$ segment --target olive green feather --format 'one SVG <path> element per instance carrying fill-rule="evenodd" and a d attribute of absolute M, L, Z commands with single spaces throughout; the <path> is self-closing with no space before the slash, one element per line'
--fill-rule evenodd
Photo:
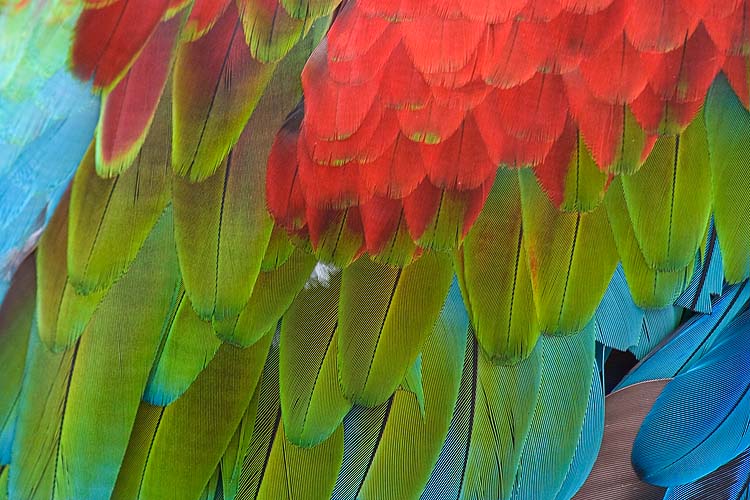
<path fill-rule="evenodd" d="M 711 206 L 711 172 L 709 166 L 708 144 L 703 120 L 697 117 L 683 132 L 675 136 L 662 136 L 657 140 L 653 150 L 641 169 L 636 174 L 621 176 L 621 182 L 634 232 L 648 266 L 663 271 L 674 271 L 683 269 L 694 260 L 703 236 L 708 225 Z"/>
<path fill-rule="evenodd" d="M 533 172 L 529 169 L 522 169 L 519 173 L 524 234 L 523 238 L 540 328 L 545 333 L 573 333 L 584 327 L 592 317 L 605 292 L 617 264 L 618 256 L 604 206 L 587 213 L 558 211 L 552 204 L 537 182 Z"/>
<path fill-rule="evenodd" d="M 463 244 L 455 253 L 455 266 L 463 297 L 478 341 L 484 352 L 495 362 L 515 362 L 529 355 L 536 343 L 539 333 L 523 237 L 520 195 L 517 172 L 499 168 L 492 190 L 482 211 Z"/>
<path fill-rule="evenodd" d="M 339 291 L 341 283 L 341 273 L 336 273 L 327 284 L 313 283 L 302 291 L 282 320 L 280 338 L 280 400 L 286 439 L 298 446 L 308 447 L 317 445 L 329 437 L 339 426 L 352 405 L 343 395 L 339 386 L 337 364 L 337 336 Z"/>
<path fill-rule="evenodd" d="M 750 114 L 737 97 L 724 76 L 719 75 L 709 91 L 705 106 L 705 122 L 710 150 L 711 190 L 715 227 L 720 246 L 725 277 L 730 283 L 739 282 L 750 277 L 750 178 L 747 167 L 748 150 L 750 152 Z"/>
<path fill-rule="evenodd" d="M 90 147 L 80 165 L 73 181 L 70 205 L 70 225 L 68 245 L 67 267 L 70 278 L 77 291 L 86 294 L 107 288 L 126 271 L 170 200 L 171 172 L 169 160 L 170 108 L 169 99 L 162 99 L 156 114 L 153 125 L 139 153 L 130 168 L 119 176 L 108 179 L 99 178 L 95 168 L 94 147 Z"/>
<path fill-rule="evenodd" d="M 401 382 L 420 351 L 422 344 L 431 331 L 440 312 L 453 276 L 451 260 L 447 254 L 427 251 L 422 257 L 403 269 L 376 263 L 364 256 L 343 271 L 338 317 L 338 365 L 341 387 L 345 396 L 351 401 L 368 406 L 376 406 L 388 399 Z"/>

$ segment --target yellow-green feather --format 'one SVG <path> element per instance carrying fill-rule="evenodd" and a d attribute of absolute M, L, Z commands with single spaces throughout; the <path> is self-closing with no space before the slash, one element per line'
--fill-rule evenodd
<path fill-rule="evenodd" d="M 301 249 L 295 249 L 290 257 L 277 269 L 260 273 L 245 308 L 237 316 L 220 321 L 214 320 L 213 327 L 220 339 L 244 347 L 252 345 L 267 331 L 275 325 L 290 305 L 309 278 L 316 262 L 314 256 Z"/>
<path fill-rule="evenodd" d="M 589 322 L 602 298 L 616 267 L 618 259 L 617 251 L 603 205 L 588 213 L 558 211 L 540 188 L 531 169 L 522 169 L 519 173 L 524 233 L 523 237 L 540 328 L 545 333 L 572 333 L 578 331 Z"/>
<path fill-rule="evenodd" d="M 153 436 L 150 453 L 143 472 L 139 498 L 190 498 L 203 488 L 211 478 L 245 413 L 258 383 L 274 332 L 270 331 L 263 339 L 251 347 L 244 349 L 225 344 L 221 346 L 214 358 L 182 396 L 172 404 L 166 407 Z"/>
<path fill-rule="evenodd" d="M 693 263 L 678 271 L 659 271 L 649 266 L 644 257 L 634 233 L 620 179 L 616 178 L 612 183 L 605 198 L 605 202 L 608 218 L 631 295 L 637 306 L 644 308 L 661 308 L 671 304 L 682 292 L 689 282 L 693 271 Z"/>
<path fill-rule="evenodd" d="M 339 386 L 337 364 L 337 347 L 338 305 L 341 276 L 338 272 L 327 284 L 313 283 L 302 291 L 282 320 L 280 339 L 280 400 L 286 438 L 296 445 L 305 447 L 316 446 L 330 436 L 339 426 L 352 405 L 343 395 Z"/>
<path fill-rule="evenodd" d="M 705 122 L 710 150 L 711 190 L 715 227 L 720 246 L 725 277 L 730 283 L 739 282 L 750 277 L 750 198 L 750 175 L 748 175 L 748 153 L 750 149 L 750 114 L 734 93 L 724 76 L 719 75 L 710 90 L 705 104 Z"/>
<path fill-rule="evenodd" d="M 533 349 L 539 335 L 527 260 L 523 240 L 520 194 L 517 172 L 506 169 L 499 169 L 492 190 L 482 211 L 461 247 L 455 253 L 455 266 L 465 303 L 478 341 L 484 352 L 495 362 L 515 362 L 529 355 Z"/>
<path fill-rule="evenodd" d="M 636 174 L 621 176 L 621 182 L 636 239 L 649 266 L 662 271 L 673 271 L 682 269 L 693 261 L 708 224 L 711 206 L 711 172 L 709 166 L 708 144 L 703 120 L 697 117 L 682 133 L 675 136 L 663 136 L 658 139 L 653 150 L 641 169 Z"/>
<path fill-rule="evenodd" d="M 341 387 L 346 397 L 354 402 L 368 406 L 376 406 L 387 400 L 396 389 L 419 354 L 422 344 L 429 334 L 438 317 L 453 276 L 451 261 L 447 254 L 427 251 L 422 257 L 403 269 L 376 263 L 364 256 L 343 271 L 338 317 L 338 364 Z"/>

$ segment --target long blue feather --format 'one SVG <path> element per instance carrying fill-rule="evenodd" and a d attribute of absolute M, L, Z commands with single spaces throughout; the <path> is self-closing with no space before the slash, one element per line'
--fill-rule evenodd
<path fill-rule="evenodd" d="M 696 267 L 690 283 L 681 296 L 675 301 L 675 305 L 701 313 L 710 313 L 712 309 L 711 296 L 722 295 L 724 280 L 721 253 L 712 218 L 709 227 L 708 235 L 702 259 L 696 259 Z"/>
<path fill-rule="evenodd" d="M 665 378 L 672 378 L 689 369 L 702 358 L 726 326 L 740 313 L 750 297 L 750 285 L 745 282 L 741 284 L 729 287 L 721 298 L 714 304 L 712 314 L 694 316 L 682 325 L 664 344 L 653 351 L 646 357 L 620 382 L 617 389 L 643 381 Z"/>
<path fill-rule="evenodd" d="M 705 500 L 709 499 L 722 500 L 750 500 L 750 449 L 747 449 L 731 461 L 708 475 L 692 483 L 669 488 L 663 500 Z"/>
<path fill-rule="evenodd" d="M 674 486 L 694 481 L 725 464 L 750 446 L 750 311 L 746 311 L 727 327 L 708 353 L 690 369 L 679 375 L 667 385 L 644 422 L 635 440 L 632 457 L 634 467 L 641 478 L 653 484 L 664 486 Z"/>
<path fill-rule="evenodd" d="M 581 487 L 591 471 L 598 455 L 604 432 L 604 405 L 603 374 L 597 363 L 594 367 L 592 384 L 589 396 L 589 400 L 577 448 L 566 477 L 560 490 L 557 495 L 557 500 L 566 500 L 571 498 Z"/>

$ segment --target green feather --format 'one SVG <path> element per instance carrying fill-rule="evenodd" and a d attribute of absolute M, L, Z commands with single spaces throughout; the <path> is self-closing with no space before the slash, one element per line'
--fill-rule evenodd
<path fill-rule="evenodd" d="M 720 246 L 725 277 L 730 283 L 739 282 L 750 277 L 750 205 L 750 176 L 747 169 L 747 159 L 750 148 L 750 114 L 733 92 L 725 77 L 720 74 L 709 91 L 705 106 L 705 122 L 710 150 L 710 163 L 712 176 L 711 191 L 713 202 L 715 228 Z"/>
<path fill-rule="evenodd" d="M 310 17 L 315 18 L 330 15 L 339 4 L 339 0 L 281 0 L 280 3 L 289 14 L 294 17 L 300 19 L 304 19 Z"/>
<path fill-rule="evenodd" d="M 630 292 L 635 303 L 642 308 L 660 308 L 669 305 L 679 296 L 690 281 L 694 267 L 692 263 L 679 271 L 658 271 L 649 266 L 642 253 L 634 234 L 620 179 L 616 178 L 612 183 L 605 198 L 605 205 L 609 221 Z"/>
<path fill-rule="evenodd" d="M 253 429 L 257 415 L 260 386 L 258 385 L 244 415 L 223 455 L 220 463 L 224 500 L 232 500 L 237 496 L 239 488 L 241 471 L 245 453 L 249 446 L 253 435 Z"/>
<path fill-rule="evenodd" d="M 268 3 L 253 1 L 243 1 L 240 14 L 247 44 L 253 57 L 262 63 L 269 63 L 281 60 L 293 46 L 302 39 L 309 28 L 312 19 L 309 15 L 301 18 L 292 17 L 280 3 Z"/>
<path fill-rule="evenodd" d="M 393 394 L 420 352 L 421 346 L 435 323 L 451 282 L 453 273 L 450 258 L 445 254 L 427 251 L 422 257 L 404 269 L 394 268 L 373 262 L 364 256 L 343 271 L 338 318 L 338 364 L 341 387 L 346 397 L 354 402 L 368 406 L 380 405 Z"/>
<path fill-rule="evenodd" d="M 641 169 L 635 174 L 621 177 L 622 186 L 636 239 L 649 266 L 662 271 L 682 270 L 694 260 L 702 238 L 708 225 L 711 205 L 711 176 L 705 127 L 702 119 L 695 119 L 681 134 L 674 136 L 663 136 L 658 139 L 654 148 Z"/>
<path fill-rule="evenodd" d="M 12 443 L 16 425 L 16 418 L 29 338 L 35 307 L 36 284 L 34 256 L 29 256 L 16 271 L 7 294 L 0 308 L 0 367 L 2 367 L 3 381 L 0 385 L 0 466 L 9 463 Z"/>
<path fill-rule="evenodd" d="M 74 178 L 70 203 L 70 225 L 68 245 L 67 267 L 70 278 L 77 291 L 87 294 L 93 291 L 106 289 L 127 270 L 169 201 L 171 177 L 168 140 L 171 108 L 167 99 L 162 99 L 151 129 L 140 152 L 129 169 L 119 176 L 109 179 L 101 179 L 95 170 L 94 148 L 90 147 Z"/>
<path fill-rule="evenodd" d="M 179 281 L 177 260 L 175 255 L 171 215 L 168 210 L 158 223 L 127 274 L 113 286 L 88 325 L 75 351 L 75 362 L 68 389 L 61 426 L 59 456 L 56 462 L 56 484 L 59 495 L 64 498 L 101 498 L 110 496 L 115 483 L 118 468 L 124 456 L 132 426 L 152 367 Z"/>
<path fill-rule="evenodd" d="M 564 481 L 577 447 L 588 403 L 594 363 L 595 327 L 592 321 L 583 331 L 571 336 L 543 336 L 539 346 L 541 351 L 541 371 L 540 390 L 528 435 L 524 445 L 512 498 L 517 499 L 555 498 Z"/>
<path fill-rule="evenodd" d="M 27 499 L 36 498 L 53 498 L 56 462 L 60 443 L 60 428 L 65 408 L 73 363 L 78 350 L 77 345 L 59 353 L 52 352 L 42 343 L 35 328 L 31 333 L 23 385 L 19 399 L 18 418 L 11 458 L 13 465 L 9 470 L 8 487 L 11 498 Z"/>
<path fill-rule="evenodd" d="M 191 498 L 210 480 L 249 405 L 260 376 L 273 336 L 273 330 L 267 333 L 262 340 L 249 348 L 243 349 L 226 344 L 221 346 L 213 359 L 183 395 L 172 404 L 166 407 L 152 438 L 151 450 L 143 471 L 139 498 Z"/>
<path fill-rule="evenodd" d="M 458 288 L 454 287 L 431 334 L 426 341 L 422 353 L 422 381 L 424 389 L 424 413 L 416 395 L 409 391 L 399 390 L 384 404 L 376 408 L 358 408 L 349 415 L 361 420 L 348 418 L 351 430 L 355 433 L 354 439 L 347 443 L 347 452 L 350 456 L 341 471 L 333 498 L 341 500 L 419 499 L 437 461 L 448 431 L 458 396 L 467 338 L 468 319 L 462 306 Z M 374 431 L 367 439 L 356 434 L 367 429 Z"/>
<path fill-rule="evenodd" d="M 37 256 L 37 318 L 40 338 L 51 350 L 60 351 L 69 347 L 79 338 L 102 298 L 106 294 L 106 290 L 84 295 L 77 293 L 67 274 L 66 267 L 69 222 L 68 218 L 69 196 L 64 195 L 40 240 Z"/>
<path fill-rule="evenodd" d="M 531 169 L 523 169 L 519 172 L 524 234 L 523 238 L 530 272 L 534 298 L 541 330 L 548 333 L 570 333 L 578 331 L 589 322 L 602 298 L 617 265 L 618 255 L 603 206 L 587 213 L 558 211 L 540 188 Z"/>
<path fill-rule="evenodd" d="M 540 380 L 541 346 L 535 348 L 528 358 L 515 365 L 505 366 L 494 365 L 481 350 L 476 349 L 476 344 L 472 343 L 468 349 L 460 395 L 459 408 L 466 407 L 463 411 L 466 417 L 460 420 L 461 447 L 459 455 L 455 457 L 463 465 L 460 479 L 460 498 L 508 498 L 513 488 L 516 472 L 520 462 L 523 445 L 530 428 L 539 391 Z"/>
<path fill-rule="evenodd" d="M 340 426 L 327 440 L 312 448 L 300 448 L 294 445 L 286 438 L 282 421 L 279 397 L 279 352 L 277 347 L 273 346 L 267 360 L 260 383 L 257 414 L 252 438 L 243 463 L 240 482 L 240 498 L 264 500 L 295 500 L 302 498 L 309 500 L 329 500 L 341 464 L 343 453 L 343 430 Z"/>
<path fill-rule="evenodd" d="M 181 290 L 173 311 L 155 363 L 152 369 L 143 399 L 154 405 L 165 406 L 172 403 L 183 394 L 214 357 L 222 342 L 214 335 L 210 323 L 201 320 L 194 311 L 185 292 Z"/>
<path fill-rule="evenodd" d="M 499 169 L 492 190 L 482 211 L 461 247 L 455 252 L 455 265 L 463 297 L 478 341 L 484 352 L 495 362 L 515 362 L 529 355 L 537 341 L 539 334 L 525 249 L 523 244 L 520 195 L 517 172 L 506 169 Z"/>
<path fill-rule="evenodd" d="M 112 500 L 130 500 L 138 498 L 141 484 L 142 472 L 148 459 L 154 434 L 164 411 L 163 407 L 156 406 L 143 402 L 140 405 L 126 451 L 112 495 Z"/>
<path fill-rule="evenodd" d="M 274 327 L 307 281 L 315 265 L 315 259 L 312 255 L 301 249 L 295 249 L 290 257 L 277 269 L 259 274 L 251 295 L 245 307 L 239 315 L 222 321 L 213 320 L 213 326 L 219 338 L 236 345 L 247 347 L 256 342 L 265 332 Z"/>
<path fill-rule="evenodd" d="M 203 182 L 194 184 L 175 176 L 173 191 L 175 219 L 175 237 L 185 287 L 191 302 L 201 318 L 207 320 L 215 319 L 220 320 L 237 315 L 244 307 L 253 290 L 271 233 L 273 224 L 265 208 L 264 183 L 265 174 L 259 161 L 255 161 L 251 142 L 254 132 L 248 127 L 233 150 L 212 176 Z"/>
<path fill-rule="evenodd" d="M 336 430 L 351 407 L 351 403 L 343 395 L 339 386 L 337 364 L 337 336 L 338 304 L 341 276 L 339 272 L 326 284 L 313 284 L 302 291 L 282 320 L 280 339 L 280 400 L 286 438 L 295 445 L 308 447 L 317 445 L 326 439 Z"/>
<path fill-rule="evenodd" d="M 579 132 L 577 136 L 576 146 L 573 151 L 565 177 L 564 196 L 560 209 L 565 211 L 580 212 L 589 212 L 597 208 L 603 199 L 608 182 L 608 175 L 600 170 Z"/>

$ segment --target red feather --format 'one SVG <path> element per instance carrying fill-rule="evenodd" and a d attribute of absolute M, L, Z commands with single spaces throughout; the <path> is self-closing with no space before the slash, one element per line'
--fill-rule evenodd
<path fill-rule="evenodd" d="M 231 0 L 195 0 L 191 10 L 182 35 L 187 39 L 194 40 L 200 37 L 208 31 L 216 22 L 230 4 Z"/>
<path fill-rule="evenodd" d="M 700 18 L 686 11 L 679 0 L 631 0 L 633 4 L 632 13 L 626 25 L 625 31 L 632 44 L 639 50 L 665 52 L 673 50 L 681 46 L 697 27 Z"/>
<path fill-rule="evenodd" d="M 165 16 L 170 0 L 114 0 L 111 4 L 98 8 L 89 8 L 84 10 L 78 20 L 72 52 L 72 64 L 74 73 L 83 80 L 93 79 L 93 83 L 96 88 L 107 87 L 117 82 L 124 74 L 142 49 L 160 21 Z"/>
<path fill-rule="evenodd" d="M 160 24 L 127 74 L 104 98 L 97 139 L 97 158 L 106 165 L 125 161 L 135 155 L 149 128 L 166 83 L 171 67 L 172 56 L 175 49 L 177 37 L 182 21 L 178 15 Z"/>

